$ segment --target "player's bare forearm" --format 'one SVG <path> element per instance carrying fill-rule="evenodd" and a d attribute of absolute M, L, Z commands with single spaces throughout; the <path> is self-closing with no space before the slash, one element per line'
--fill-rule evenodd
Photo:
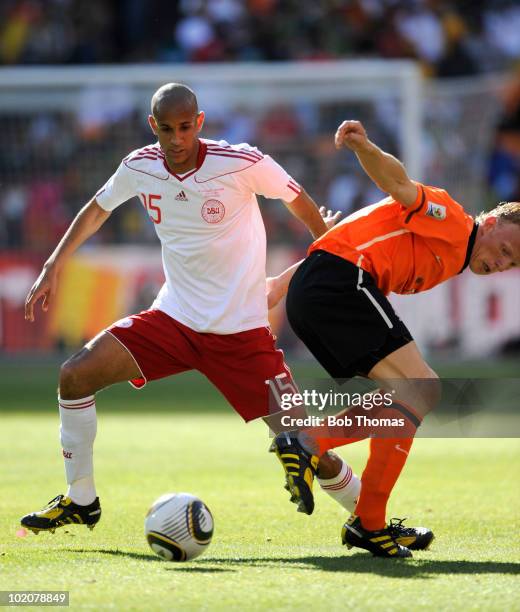
<path fill-rule="evenodd" d="M 267 289 L 268 309 L 270 309 L 277 305 L 282 298 L 286 295 L 290 281 L 297 269 L 301 264 L 303 260 L 302 259 L 288 268 L 278 276 L 274 277 L 269 277 L 267 280 Z"/>
<path fill-rule="evenodd" d="M 94 198 L 80 210 L 55 249 L 44 265 L 40 274 L 28 294 L 25 303 L 25 320 L 34 321 L 34 306 L 38 300 L 42 299 L 42 310 L 47 311 L 56 291 L 59 271 L 68 257 L 74 253 L 85 241 L 97 231 L 110 215 L 110 213 L 102 209 L 97 203 Z"/>
<path fill-rule="evenodd" d="M 409 177 L 403 164 L 395 157 L 385 152 L 368 139 L 366 132 L 362 124 L 357 121 L 344 121 L 338 128 L 335 137 L 335 143 L 337 148 L 347 147 L 355 153 L 363 169 L 376 185 L 383 191 L 389 194 L 396 200 L 405 206 L 411 206 L 417 199 L 417 186 Z"/>
<path fill-rule="evenodd" d="M 327 226 L 314 200 L 302 189 L 301 193 L 290 203 L 286 202 L 285 203 L 290 212 L 303 223 L 304 223 L 315 239 L 317 238 L 327 231 Z"/>
<path fill-rule="evenodd" d="M 53 266 L 59 270 L 67 259 L 89 238 L 100 228 L 110 215 L 110 212 L 106 211 L 99 206 L 94 198 L 80 210 L 55 249 L 45 264 L 46 267 Z"/>
<path fill-rule="evenodd" d="M 361 165 L 367 174 L 382 191 L 387 193 L 406 206 L 410 206 L 416 201 L 417 193 L 417 187 L 409 178 L 403 164 L 393 156 L 383 151 L 378 147 L 370 142 L 366 148 L 356 151 L 356 155 Z"/>

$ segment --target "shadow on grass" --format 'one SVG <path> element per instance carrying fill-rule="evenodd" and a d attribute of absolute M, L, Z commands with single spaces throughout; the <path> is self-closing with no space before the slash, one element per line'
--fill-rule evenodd
<path fill-rule="evenodd" d="M 168 571 L 172 571 L 204 573 L 213 573 L 236 572 L 236 569 L 217 567 L 206 567 L 188 566 L 174 563 L 170 565 L 167 561 L 151 554 L 138 553 L 115 549 L 67 549 L 67 552 L 82 554 L 101 554 L 118 557 L 124 557 L 140 561 L 155 562 L 169 565 L 164 568 Z"/>
<path fill-rule="evenodd" d="M 118 549 L 67 549 L 66 552 L 81 554 L 94 554 L 96 555 L 101 554 L 119 557 L 125 557 L 131 559 L 142 561 L 159 562 L 164 562 L 164 560 L 152 554 L 148 554 L 131 552 Z"/>
<path fill-rule="evenodd" d="M 520 563 L 487 561 L 467 561 L 415 559 L 411 560 L 393 560 L 376 558 L 364 553 L 357 553 L 348 556 L 328 557 L 309 556 L 303 557 L 224 559 L 218 558 L 204 558 L 197 562 L 201 564 L 216 564 L 279 568 L 282 565 L 289 568 L 311 569 L 329 572 L 340 572 L 378 574 L 382 576 L 404 578 L 428 578 L 443 574 L 455 575 L 460 574 L 476 575 L 487 574 L 497 574 L 516 575 L 520 574 Z"/>
<path fill-rule="evenodd" d="M 181 564 L 169 564 L 165 569 L 172 571 L 203 573 L 236 572 L 236 567 L 261 567 L 277 569 L 281 566 L 285 568 L 319 570 L 327 572 L 341 572 L 375 574 L 388 577 L 409 578 L 430 578 L 441 574 L 460 575 L 464 574 L 473 575 L 495 574 L 512 575 L 520 575 L 520 563 L 510 562 L 418 559 L 408 560 L 391 560 L 376 558 L 367 553 L 356 553 L 348 556 L 328 557 L 323 556 L 287 557 L 253 557 L 228 559 L 224 558 L 204 558 L 195 561 L 196 565 L 188 566 Z M 131 552 L 117 549 L 68 549 L 67 552 L 82 554 L 99 554 L 164 564 L 166 562 L 155 555 Z"/>
<path fill-rule="evenodd" d="M 165 568 L 166 571 L 180 572 L 193 573 L 212 573 L 235 572 L 238 570 L 229 568 L 209 567 L 189 566 L 187 567 L 183 565 L 172 564 Z M 195 561 L 194 563 L 199 563 L 199 561 Z"/>

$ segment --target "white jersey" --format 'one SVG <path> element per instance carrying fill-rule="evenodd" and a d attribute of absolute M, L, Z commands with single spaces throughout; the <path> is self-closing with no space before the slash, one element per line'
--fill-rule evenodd
<path fill-rule="evenodd" d="M 168 169 L 164 155 L 158 143 L 136 150 L 124 159 L 115 173 L 94 197 L 103 209 L 110 211 L 134 196 L 138 196 L 149 214 L 162 245 L 162 259 L 166 281 L 152 305 L 195 331 L 228 334 L 268 325 L 265 276 L 266 244 L 265 230 L 255 194 L 291 202 L 301 191 L 300 186 L 273 159 L 247 144 L 231 145 L 226 142 L 201 139 L 196 168 L 178 176 Z"/>

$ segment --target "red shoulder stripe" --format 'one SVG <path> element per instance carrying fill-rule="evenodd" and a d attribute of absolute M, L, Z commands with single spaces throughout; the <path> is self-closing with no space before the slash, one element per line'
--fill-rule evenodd
<path fill-rule="evenodd" d="M 251 159 L 251 158 L 236 154 L 232 154 L 217 152 L 209 151 L 208 149 L 208 155 L 224 157 L 229 158 L 235 158 L 240 159 L 251 162 L 252 166 L 256 163 L 261 160 L 259 160 Z"/>
<path fill-rule="evenodd" d="M 215 146 L 212 146 L 207 149 L 209 150 L 233 153 L 237 153 L 250 156 L 254 158 L 259 160 L 263 158 L 262 154 L 250 151 L 246 151 L 241 149 L 219 147 Z"/>
<path fill-rule="evenodd" d="M 145 155 L 157 157 L 157 153 L 156 153 L 152 151 L 139 151 L 135 153 L 132 153 L 126 157 L 125 156 L 124 161 L 135 158 L 144 156 Z"/>
<path fill-rule="evenodd" d="M 150 146 L 143 147 L 131 153 L 124 158 L 124 160 L 128 160 L 145 154 L 150 155 L 154 155 L 163 156 L 163 153 L 159 146 L 155 145 L 148 145 Z"/>
<path fill-rule="evenodd" d="M 238 149 L 238 145 L 232 145 L 228 144 L 222 145 L 218 143 L 208 143 L 207 146 L 210 147 L 215 147 L 233 151 L 240 151 L 243 149 Z"/>
<path fill-rule="evenodd" d="M 231 153 L 235 153 L 249 156 L 254 159 L 258 160 L 263 159 L 263 155 L 259 153 L 251 151 L 247 151 L 240 149 L 229 147 L 223 147 L 218 145 L 214 145 L 210 144 L 212 145 L 208 145 L 208 150 L 213 151 L 218 151 Z"/>
<path fill-rule="evenodd" d="M 127 161 L 133 161 L 141 159 L 145 159 L 156 160 L 160 159 L 159 156 L 151 154 L 150 155 L 142 154 L 144 155 L 140 155 L 124 160 Z"/>
<path fill-rule="evenodd" d="M 207 149 L 208 151 L 234 154 L 238 154 L 246 156 L 255 161 L 259 161 L 264 157 L 256 153 L 246 152 L 241 150 L 231 149 L 226 149 L 219 147 L 212 147 Z"/>

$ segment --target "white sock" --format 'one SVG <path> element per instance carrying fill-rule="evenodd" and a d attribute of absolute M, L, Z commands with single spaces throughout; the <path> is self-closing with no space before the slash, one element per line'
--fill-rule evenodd
<path fill-rule="evenodd" d="M 324 491 L 349 512 L 353 512 L 361 490 L 361 481 L 359 477 L 353 473 L 352 469 L 343 461 L 341 469 L 338 475 L 329 479 L 317 479 L 323 491 Z"/>
<path fill-rule="evenodd" d="M 93 476 L 93 446 L 96 435 L 97 425 L 95 402 L 95 395 L 84 398 L 73 400 L 64 400 L 59 397 L 59 407 L 61 423 L 60 434 L 65 466 L 66 477 L 68 485 L 67 496 L 80 505 L 88 505 L 96 499 L 96 491 Z"/>

